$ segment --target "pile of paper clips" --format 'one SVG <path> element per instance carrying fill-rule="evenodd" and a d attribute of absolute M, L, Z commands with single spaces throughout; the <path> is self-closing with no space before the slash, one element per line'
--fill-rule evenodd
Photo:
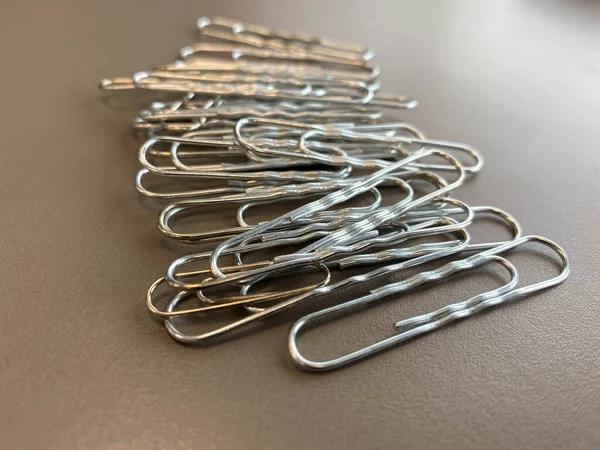
<path fill-rule="evenodd" d="M 183 343 L 215 342 L 217 338 L 340 289 L 397 273 L 439 259 L 439 267 L 379 287 L 364 296 L 320 309 L 301 317 L 290 329 L 289 347 L 292 358 L 303 370 L 333 370 L 457 320 L 562 282 L 569 275 L 569 259 L 561 247 L 545 237 L 523 236 L 518 222 L 503 210 L 487 206 L 471 206 L 450 195 L 466 178 L 481 170 L 484 162 L 479 152 L 464 144 L 430 139 L 412 124 L 383 122 L 384 108 L 411 109 L 417 101 L 381 93 L 372 51 L 359 46 L 217 18 L 200 18 L 196 24 L 203 41 L 183 48 L 178 61 L 129 77 L 101 81 L 103 90 L 143 90 L 182 93 L 176 101 L 153 103 L 136 118 L 134 126 L 148 135 L 138 154 L 142 167 L 135 180 L 138 191 L 147 197 L 170 200 L 159 215 L 159 230 L 167 237 L 184 244 L 212 243 L 211 250 L 177 258 L 147 292 L 147 307 L 154 316 L 164 320 L 168 334 Z M 399 297 L 414 288 L 487 263 L 497 264 L 508 272 L 505 284 L 475 297 L 396 323 L 397 333 L 376 343 L 329 361 L 311 361 L 300 352 L 296 341 L 299 332 L 390 297 Z M 532 241 L 554 250 L 563 264 L 561 274 L 528 286 L 518 287 L 517 269 L 501 254 Z M 514 233 L 511 241 L 473 244 L 468 229 L 478 215 L 496 216 Z M 197 334 L 185 331 L 180 318 L 208 314 L 235 307 L 245 315 L 223 326 Z M 236 227 L 208 230 L 201 224 L 211 205 L 239 205 Z M 284 206 L 299 199 L 305 202 L 270 220 L 250 225 L 246 211 L 261 204 Z M 319 282 L 278 291 L 258 292 L 257 285 L 274 286 L 288 278 L 307 280 L 320 273 Z M 177 231 L 173 220 L 197 217 L 200 225 L 192 232 Z M 162 309 L 156 305 L 157 287 L 175 288 Z M 170 190 L 151 189 L 147 178 L 159 177 Z M 365 267 L 359 275 L 344 276 L 343 269 Z"/>

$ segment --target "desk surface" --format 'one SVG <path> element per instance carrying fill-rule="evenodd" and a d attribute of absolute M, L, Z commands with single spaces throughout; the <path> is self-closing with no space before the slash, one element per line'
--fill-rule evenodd
<path fill-rule="evenodd" d="M 600 322 L 598 270 L 598 174 L 600 170 L 600 4 L 584 0 L 567 2 L 391 1 L 387 2 L 293 1 L 80 2 L 63 0 L 52 2 L 6 2 L 0 9 L 0 78 L 3 115 L 0 124 L 1 232 L 3 308 L 0 318 L 0 448 L 14 448 L 400 448 L 429 449 L 597 448 L 600 444 Z M 285 349 L 289 321 L 271 321 L 264 329 L 210 348 L 178 346 L 148 315 L 143 302 L 146 288 L 181 251 L 165 244 L 156 228 L 156 210 L 143 205 L 133 187 L 138 142 L 129 130 L 134 111 L 128 104 L 107 106 L 95 86 L 101 77 L 124 75 L 173 58 L 175 50 L 194 40 L 194 20 L 201 15 L 219 15 L 363 43 L 376 51 L 385 89 L 420 99 L 419 108 L 392 116 L 418 125 L 432 137 L 466 142 L 480 149 L 486 158 L 485 170 L 458 193 L 471 204 L 493 204 L 514 213 L 528 233 L 545 235 L 563 244 L 572 258 L 572 275 L 565 284 L 513 305 L 500 308 L 392 350 L 344 370 L 321 376 L 295 370 Z M 391 324 L 404 315 L 471 294 L 498 281 L 483 274 L 415 293 L 414 302 L 393 301 L 346 322 L 336 322 L 314 342 L 321 355 L 390 334 Z M 537 258 L 518 266 L 525 279 L 546 276 L 556 268 Z M 353 298 L 359 291 L 345 291 L 340 298 Z"/>

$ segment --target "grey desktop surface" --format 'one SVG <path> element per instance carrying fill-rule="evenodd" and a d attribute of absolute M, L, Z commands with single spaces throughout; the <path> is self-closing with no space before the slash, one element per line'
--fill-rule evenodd
<path fill-rule="evenodd" d="M 54 2 L 5 2 L 0 8 L 0 142 L 2 289 L 0 324 L 0 448 L 171 448 L 268 449 L 323 448 L 590 449 L 600 447 L 600 354 L 598 173 L 600 168 L 600 3 L 588 1 L 424 1 L 355 2 L 337 1 L 291 1 L 81 2 L 58 0 Z M 129 128 L 136 109 L 123 99 L 109 104 L 95 86 L 102 77 L 125 75 L 174 58 L 177 49 L 194 40 L 194 21 L 200 15 L 216 15 L 363 43 L 376 51 L 385 91 L 402 93 L 421 100 L 416 111 L 391 113 L 392 119 L 412 122 L 432 137 L 469 143 L 483 152 L 487 166 L 456 194 L 471 204 L 494 204 L 516 215 L 528 234 L 546 235 L 563 245 L 572 257 L 572 276 L 561 286 L 447 328 L 340 371 L 319 375 L 300 372 L 291 363 L 285 344 L 292 315 L 268 322 L 264 328 L 213 347 L 179 346 L 146 314 L 144 292 L 182 250 L 166 244 L 156 228 L 156 210 L 143 203 L 133 187 L 138 141 Z M 332 355 L 393 333 L 392 323 L 407 315 L 471 295 L 499 282 L 494 277 L 481 272 L 399 298 L 305 338 L 314 355 Z M 555 273 L 556 267 L 544 259 L 523 253 L 514 257 L 525 282 Z M 347 300 L 363 292 L 360 286 L 337 295 Z M 223 225 L 216 216 L 205 216 L 206 229 Z"/>

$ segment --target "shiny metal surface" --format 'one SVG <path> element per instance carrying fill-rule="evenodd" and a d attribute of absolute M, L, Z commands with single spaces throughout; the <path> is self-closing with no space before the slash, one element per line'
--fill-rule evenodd
<path fill-rule="evenodd" d="M 600 414 L 597 294 L 597 262 L 600 250 L 595 238 L 599 169 L 597 116 L 600 110 L 598 25 L 600 17 L 597 2 L 387 2 L 383 3 L 311 2 L 144 3 L 114 2 L 87 4 L 59 0 L 50 4 L 23 2 L 0 6 L 3 97 L 6 110 L 0 125 L 2 201 L 4 313 L 0 321 L 1 448 L 419 448 L 597 448 L 600 438 L 597 425 Z M 157 323 L 154 330 L 142 303 L 145 289 L 181 250 L 165 242 L 161 247 L 154 220 L 158 211 L 139 199 L 130 182 L 137 166 L 137 139 L 130 134 L 130 119 L 139 107 L 114 99 L 103 105 L 93 83 L 110 73 L 128 73 L 158 60 L 173 61 L 173 50 L 194 39 L 187 26 L 198 15 L 217 15 L 361 43 L 376 50 L 384 87 L 420 100 L 417 110 L 394 113 L 397 121 L 409 120 L 430 134 L 485 149 L 486 172 L 456 192 L 471 205 L 493 203 L 517 216 L 526 231 L 553 237 L 573 258 L 573 274 L 565 285 L 414 341 L 349 369 L 317 377 L 294 371 L 284 344 L 289 325 L 276 323 L 259 333 L 215 347 L 190 349 L 176 346 Z M 414 293 L 412 304 L 424 304 L 422 311 L 399 301 L 307 333 L 302 340 L 320 356 L 349 352 L 345 335 L 351 331 L 354 343 L 374 342 L 393 321 L 440 308 L 447 299 L 468 298 L 497 286 L 497 279 L 479 275 L 472 280 Z M 509 255 L 526 285 L 541 279 L 555 266 L 532 263 L 525 251 Z M 338 294 L 342 299 L 360 298 L 371 286 L 360 284 Z M 206 222 L 207 230 L 233 225 L 216 215 Z M 501 241 L 506 236 L 482 236 Z M 328 347 L 318 346 L 327 337 Z"/>

